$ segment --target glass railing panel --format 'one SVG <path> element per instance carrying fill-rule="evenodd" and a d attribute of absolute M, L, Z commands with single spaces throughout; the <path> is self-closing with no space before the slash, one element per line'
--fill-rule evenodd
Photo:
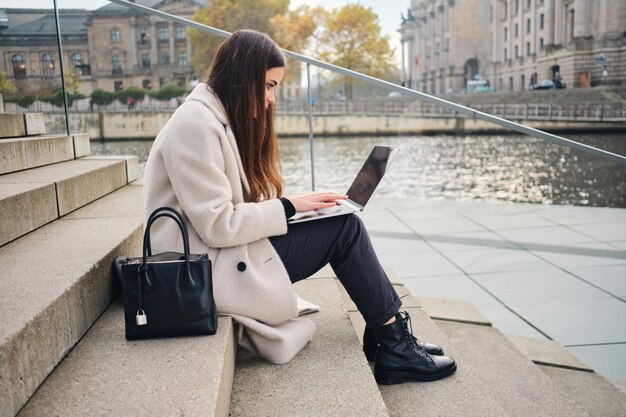
<path fill-rule="evenodd" d="M 47 133 L 66 133 L 65 117 L 63 109 L 63 96 L 61 86 L 61 66 L 58 46 L 53 1 L 42 0 L 37 8 L 22 8 L 15 4 L 10 7 L 0 7 L 0 91 L 3 95 L 5 111 L 18 113 L 33 112 L 43 112 L 45 116 Z"/>

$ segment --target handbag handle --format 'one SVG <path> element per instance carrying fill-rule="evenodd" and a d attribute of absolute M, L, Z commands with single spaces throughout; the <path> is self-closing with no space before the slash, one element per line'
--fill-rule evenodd
<path fill-rule="evenodd" d="M 195 287 L 196 283 L 191 274 L 190 259 L 190 248 L 187 227 L 181 215 L 176 210 L 169 207 L 161 207 L 152 212 L 149 218 L 144 235 L 143 254 L 142 265 L 140 269 L 145 275 L 146 271 L 147 261 L 148 256 L 151 256 L 150 231 L 152 224 L 159 218 L 164 217 L 168 217 L 174 220 L 178 225 L 183 237 L 184 252 L 185 264 L 190 286 Z"/>
<path fill-rule="evenodd" d="M 184 219 L 180 213 L 176 210 L 170 207 L 164 206 L 154 210 L 150 215 L 148 219 L 148 224 L 151 225 L 152 224 L 151 219 L 161 212 L 167 211 L 175 215 L 177 217 L 168 216 L 176 221 L 176 219 L 180 229 L 183 236 L 183 243 L 187 249 L 189 247 L 188 230 L 185 223 Z M 146 226 L 146 232 L 144 235 L 144 247 L 148 247 L 148 256 L 152 256 L 151 242 L 150 235 L 150 226 Z M 147 245 L 145 239 L 147 233 Z M 185 252 L 190 253 L 190 250 L 186 250 Z M 163 217 L 162 215 L 157 217 Z"/>

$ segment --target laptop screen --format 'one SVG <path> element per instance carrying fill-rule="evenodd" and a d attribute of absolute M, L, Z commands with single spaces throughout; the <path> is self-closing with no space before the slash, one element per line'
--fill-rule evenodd
<path fill-rule="evenodd" d="M 399 149 L 383 146 L 374 146 L 370 154 L 346 194 L 354 202 L 364 207 L 380 182 L 383 176 L 397 154 Z"/>

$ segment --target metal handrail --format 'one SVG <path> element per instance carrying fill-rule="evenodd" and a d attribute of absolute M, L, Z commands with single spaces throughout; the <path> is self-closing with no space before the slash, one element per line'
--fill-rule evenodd
<path fill-rule="evenodd" d="M 482 120 L 531 136 L 597 156 L 626 166 L 626 156 L 620 155 L 584 144 L 556 135 L 536 129 L 505 119 L 433 96 L 341 67 L 286 50 L 282 49 L 283 53 L 289 58 L 312 65 L 377 86 L 409 96 L 417 98 L 428 103 L 435 104 L 471 118 Z M 219 36 L 227 38 L 231 33 L 177 16 L 124 0 L 108 0 L 114 3 L 155 16 Z"/>

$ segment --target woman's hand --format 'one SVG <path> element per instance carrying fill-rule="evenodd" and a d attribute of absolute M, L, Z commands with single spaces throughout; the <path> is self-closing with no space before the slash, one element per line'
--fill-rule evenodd
<path fill-rule="evenodd" d="M 348 199 L 347 195 L 330 192 L 303 192 L 287 197 L 290 200 L 297 212 L 299 212 L 311 210 L 328 207 L 333 207 L 340 204 L 340 200 Z"/>

